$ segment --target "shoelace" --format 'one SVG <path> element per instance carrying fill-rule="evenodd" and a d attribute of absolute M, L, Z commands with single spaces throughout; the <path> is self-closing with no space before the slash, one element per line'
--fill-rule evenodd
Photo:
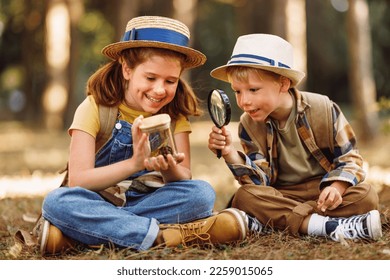
<path fill-rule="evenodd" d="M 199 223 L 194 223 L 186 225 L 178 225 L 179 228 L 181 233 L 182 243 L 184 245 L 194 245 L 198 244 L 200 245 L 205 243 L 210 240 L 210 234 L 206 232 L 202 232 L 202 229 L 204 225 L 203 221 Z"/>
<path fill-rule="evenodd" d="M 366 239 L 371 237 L 366 233 L 365 232 L 363 225 L 363 221 L 367 218 L 367 215 L 361 215 L 359 216 L 354 216 L 349 218 L 343 219 L 339 219 L 338 222 L 339 224 L 335 230 L 330 234 L 330 238 L 335 241 L 341 241 L 343 238 L 348 239 L 355 239 L 357 238 Z"/>
<path fill-rule="evenodd" d="M 251 216 L 247 215 L 248 219 L 248 231 L 253 234 L 258 235 L 263 235 L 272 234 L 274 231 L 271 227 L 265 226 L 256 218 Z"/>
<path fill-rule="evenodd" d="M 257 220 L 257 218 L 249 216 L 248 217 L 248 224 L 250 224 L 249 232 L 250 231 L 257 233 L 261 233 L 261 232 L 263 228 L 262 224 Z"/>

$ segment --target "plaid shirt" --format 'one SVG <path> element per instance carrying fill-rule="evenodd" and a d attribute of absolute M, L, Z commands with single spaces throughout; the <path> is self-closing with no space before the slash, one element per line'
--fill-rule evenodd
<path fill-rule="evenodd" d="M 320 186 L 322 188 L 330 184 L 334 181 L 345 181 L 354 186 L 363 181 L 365 177 L 365 173 L 362 168 L 363 160 L 356 148 L 356 139 L 352 128 L 337 105 L 330 101 L 331 122 L 333 123 L 332 144 L 319 148 L 314 137 L 329 137 L 325 131 L 316 132 L 312 127 L 307 116 L 308 110 L 313 110 L 312 115 L 316 110 L 315 105 L 307 103 L 302 96 L 303 93 L 293 89 L 293 94 L 296 98 L 297 110 L 297 115 L 295 120 L 295 124 L 301 139 L 312 154 L 322 166 L 324 171 Z M 228 164 L 229 168 L 240 184 L 272 185 L 275 184 L 278 174 L 278 163 L 277 138 L 274 129 L 269 118 L 265 123 L 265 133 L 258 133 L 256 141 L 252 141 L 247 131 L 242 124 L 244 113 L 239 126 L 239 136 L 244 152 L 238 152 L 245 161 L 245 164 Z M 262 148 L 255 144 L 263 141 L 266 145 Z"/>

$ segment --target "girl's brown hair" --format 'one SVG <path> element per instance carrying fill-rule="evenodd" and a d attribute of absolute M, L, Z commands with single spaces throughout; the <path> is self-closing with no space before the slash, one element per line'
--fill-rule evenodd
<path fill-rule="evenodd" d="M 87 82 L 87 87 L 86 91 L 87 95 L 92 95 L 95 99 L 96 103 L 106 106 L 117 106 L 123 102 L 125 97 L 125 93 L 128 81 L 124 79 L 122 72 L 122 66 L 121 62 L 126 62 L 127 65 L 133 69 L 151 57 L 155 55 L 179 59 L 182 66 L 185 60 L 185 55 L 170 50 L 155 48 L 133 48 L 124 50 L 118 60 L 107 63 L 100 68 L 91 76 Z M 159 113 L 166 113 L 170 115 L 173 120 L 177 119 L 178 115 L 181 114 L 188 118 L 190 116 L 198 116 L 203 113 L 199 105 L 200 101 L 189 84 L 180 78 L 174 99 L 160 110 Z"/>

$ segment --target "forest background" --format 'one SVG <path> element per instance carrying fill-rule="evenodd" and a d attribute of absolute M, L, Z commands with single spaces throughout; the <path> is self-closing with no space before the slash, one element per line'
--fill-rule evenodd
<path fill-rule="evenodd" d="M 380 194 L 390 186 L 390 85 L 388 81 L 390 76 L 390 4 L 388 0 L 159 0 L 0 0 L 0 207 L 2 223 L 0 227 L 0 237 L 2 241 L 0 259 L 9 257 L 8 249 L 13 245 L 11 236 L 20 225 L 27 227 L 26 221 L 39 212 L 40 201 L 46 192 L 56 187 L 61 179 L 57 172 L 67 163 L 69 137 L 66 131 L 70 124 L 75 110 L 85 96 L 85 84 L 89 76 L 107 60 L 101 53 L 103 46 L 121 39 L 128 19 L 141 15 L 156 15 L 173 17 L 186 23 L 191 31 L 191 45 L 208 56 L 206 64 L 185 74 L 200 98 L 205 101 L 210 89 L 221 88 L 230 95 L 233 107 L 231 129 L 236 130 L 240 111 L 235 105 L 234 97 L 228 85 L 210 78 L 210 70 L 227 62 L 238 36 L 251 33 L 271 33 L 282 37 L 291 42 L 295 49 L 295 66 L 308 74 L 299 89 L 325 94 L 340 105 L 355 129 L 368 173 L 368 180 L 374 184 Z M 227 168 L 207 148 L 207 139 L 211 124 L 207 113 L 199 119 L 193 120 L 192 147 L 192 165 L 194 177 L 210 181 L 219 193 L 215 209 L 223 209 L 237 187 Z M 384 207 L 390 206 L 390 198 L 384 197 Z"/>

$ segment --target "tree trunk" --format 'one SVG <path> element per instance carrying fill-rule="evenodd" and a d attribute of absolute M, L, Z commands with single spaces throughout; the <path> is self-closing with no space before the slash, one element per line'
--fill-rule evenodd
<path fill-rule="evenodd" d="M 54 0 L 48 2 L 48 8 L 46 16 L 46 28 L 45 32 L 46 38 L 46 69 L 48 80 L 46 88 L 43 94 L 44 122 L 46 129 L 61 130 L 64 124 L 63 117 L 66 106 L 68 102 L 69 88 L 69 80 L 68 71 L 70 56 L 70 25 L 69 10 L 65 0 Z"/>
<path fill-rule="evenodd" d="M 136 0 L 132 0 L 130 1 L 117 1 L 111 2 L 116 4 L 115 9 L 116 10 L 114 14 L 116 15 L 114 19 L 115 36 L 114 40 L 120 40 L 122 37 L 125 31 L 126 26 L 129 20 L 138 15 L 139 8 L 140 4 L 140 1 Z"/>
<path fill-rule="evenodd" d="M 192 45 L 195 39 L 194 36 L 195 33 L 194 30 L 194 24 L 196 16 L 196 10 L 197 0 L 173 0 L 173 8 L 174 6 L 173 18 L 178 20 L 186 24 L 189 29 L 191 38 L 190 43 Z M 185 80 L 189 81 L 190 79 L 190 72 L 186 71 L 185 71 L 182 76 Z"/>
<path fill-rule="evenodd" d="M 271 33 L 279 36 L 287 40 L 293 46 L 294 56 L 294 68 L 307 73 L 307 45 L 306 22 L 306 0 L 279 0 L 277 1 L 272 1 L 270 8 L 271 14 Z M 305 89 L 305 80 L 299 84 L 299 89 Z"/>
<path fill-rule="evenodd" d="M 306 15 L 306 0 L 289 0 L 286 4 L 286 39 L 293 45 L 294 51 L 294 68 L 307 73 L 307 52 Z M 305 84 L 306 78 L 298 85 L 299 89 L 304 89 L 306 85 Z"/>
<path fill-rule="evenodd" d="M 77 81 L 79 65 L 80 47 L 80 33 L 78 29 L 78 25 L 80 20 L 84 14 L 84 0 L 68 0 L 70 20 L 70 57 L 68 71 L 69 85 L 68 100 L 66 108 L 64 114 L 64 126 L 67 127 L 70 125 L 73 119 L 74 113 L 78 105 L 77 97 L 78 93 L 76 90 L 77 88 Z"/>
<path fill-rule="evenodd" d="M 270 6 L 270 17 L 269 19 L 271 24 L 270 27 L 270 33 L 286 39 L 286 34 L 288 26 L 288 19 L 287 8 L 288 2 L 291 0 L 279 0 L 277 1 L 268 1 Z"/>
<path fill-rule="evenodd" d="M 358 135 L 363 141 L 368 142 L 374 139 L 378 133 L 378 114 L 376 108 L 376 88 L 373 76 L 372 56 L 371 47 L 369 12 L 366 0 L 349 0 L 348 23 L 348 35 L 350 66 L 350 78 L 351 92 L 354 108 L 359 126 Z"/>
<path fill-rule="evenodd" d="M 25 120 L 31 123 L 41 123 L 42 119 L 41 92 L 43 91 L 45 76 L 43 62 L 44 57 L 41 52 L 42 44 L 35 38 L 38 38 L 42 29 L 41 25 L 44 21 L 40 15 L 46 12 L 45 3 L 35 4 L 30 1 L 23 1 L 24 9 L 24 25 L 25 27 L 20 37 L 21 51 L 21 60 L 25 73 L 25 82 L 23 87 L 23 91 L 26 99 L 24 108 L 22 111 L 14 113 L 13 118 L 20 120 Z"/>

